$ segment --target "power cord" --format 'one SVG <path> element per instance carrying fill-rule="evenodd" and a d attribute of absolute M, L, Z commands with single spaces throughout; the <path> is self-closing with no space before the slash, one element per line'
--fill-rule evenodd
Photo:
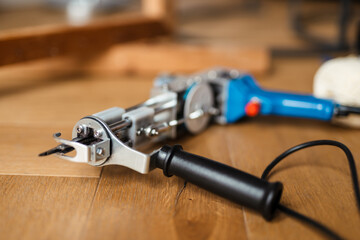
<path fill-rule="evenodd" d="M 354 191 L 358 209 L 360 213 L 360 192 L 357 172 L 355 162 L 352 154 L 348 147 L 341 143 L 333 140 L 317 140 L 303 143 L 293 147 L 289 149 L 280 155 L 267 166 L 262 175 L 260 179 L 266 180 L 269 174 L 273 168 L 285 158 L 291 154 L 303 149 L 310 147 L 322 145 L 329 145 L 337 147 L 343 150 L 348 160 L 353 186 Z M 323 233 L 329 237 L 333 239 L 344 239 L 336 233 L 320 223 L 281 204 L 279 204 L 278 209 L 284 213 L 294 218 L 315 228 Z"/>
<path fill-rule="evenodd" d="M 360 107 L 356 107 L 340 105 L 335 108 L 335 115 L 338 116 L 348 116 L 350 114 L 360 114 Z"/>

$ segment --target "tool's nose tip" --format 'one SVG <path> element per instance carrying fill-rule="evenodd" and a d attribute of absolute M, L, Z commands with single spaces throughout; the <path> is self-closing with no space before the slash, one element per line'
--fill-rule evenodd
<path fill-rule="evenodd" d="M 70 146 L 63 144 L 61 144 L 53 148 L 39 154 L 38 155 L 39 157 L 51 155 L 57 153 L 65 154 L 70 152 L 74 150 L 74 148 Z M 76 138 L 72 139 L 72 141 L 77 142 L 84 144 L 89 144 L 97 140 L 98 139 L 92 136 L 87 136 L 89 137 L 81 138 Z M 58 137 L 62 134 L 59 133 L 54 134 Z"/>
<path fill-rule="evenodd" d="M 56 152 L 51 151 L 53 152 L 48 151 L 44 151 L 46 152 L 43 152 L 37 155 L 39 156 L 39 157 L 51 155 L 52 154 Z"/>
<path fill-rule="evenodd" d="M 46 156 L 59 152 L 61 152 L 61 149 L 59 149 L 59 145 L 58 147 L 54 148 L 51 149 L 46 151 L 39 154 L 38 155 L 39 157 Z"/>
<path fill-rule="evenodd" d="M 44 156 L 46 156 L 48 154 L 45 152 L 38 154 L 39 157 Z"/>

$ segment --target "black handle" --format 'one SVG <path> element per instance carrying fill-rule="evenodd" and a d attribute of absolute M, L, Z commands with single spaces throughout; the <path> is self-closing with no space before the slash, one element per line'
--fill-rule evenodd
<path fill-rule="evenodd" d="M 172 147 L 165 145 L 159 151 L 155 157 L 155 161 L 156 167 L 163 169 L 164 175 L 170 177 L 174 175 L 178 176 L 198 186 L 225 198 L 249 208 L 253 209 L 262 214 L 265 219 L 270 220 L 273 216 L 281 197 L 283 187 L 282 183 L 278 182 L 270 183 L 259 178 L 231 167 L 215 161 L 183 151 L 182 147 L 179 144 Z"/>

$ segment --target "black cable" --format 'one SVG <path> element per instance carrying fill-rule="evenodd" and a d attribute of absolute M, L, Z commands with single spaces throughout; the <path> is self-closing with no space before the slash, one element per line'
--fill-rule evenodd
<path fill-rule="evenodd" d="M 358 209 L 360 212 L 360 192 L 355 162 L 352 154 L 348 147 L 341 143 L 336 141 L 330 140 L 318 140 L 316 141 L 312 141 L 303 143 L 293 147 L 289 149 L 280 155 L 274 160 L 269 164 L 262 174 L 261 179 L 265 180 L 268 176 L 271 170 L 281 161 L 286 157 L 293 153 L 305 148 L 322 145 L 329 145 L 338 147 L 342 149 L 346 155 L 349 165 L 354 191 Z M 334 239 L 343 239 L 339 235 L 320 223 L 306 216 L 284 206 L 279 203 L 278 209 L 283 212 L 319 230 L 328 236 Z"/>
<path fill-rule="evenodd" d="M 360 114 L 360 107 L 357 107 L 345 106 L 348 113 L 351 114 L 351 113 L 354 114 Z"/>
<path fill-rule="evenodd" d="M 335 111 L 335 114 L 338 116 L 348 116 L 350 114 L 360 114 L 360 107 L 356 107 L 340 105 L 335 108 L 336 113 Z"/>
<path fill-rule="evenodd" d="M 339 235 L 320 223 L 314 220 L 295 211 L 281 204 L 278 205 L 278 210 L 282 211 L 282 212 L 299 220 L 316 228 L 331 238 L 334 239 L 338 240 L 343 239 L 343 238 L 339 236 Z"/>

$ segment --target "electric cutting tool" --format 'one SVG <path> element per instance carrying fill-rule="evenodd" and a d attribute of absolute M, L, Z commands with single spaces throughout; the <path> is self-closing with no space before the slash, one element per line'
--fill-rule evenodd
<path fill-rule="evenodd" d="M 268 220 L 272 217 L 281 196 L 282 186 L 280 182 L 270 183 L 238 170 L 211 160 L 185 152 L 180 146 L 169 147 L 165 146 L 149 154 L 139 151 L 154 143 L 178 137 L 186 132 L 196 134 L 202 131 L 212 122 L 222 124 L 233 123 L 246 116 L 267 115 L 276 115 L 309 118 L 328 121 L 337 116 L 344 116 L 350 113 L 360 113 L 360 109 L 341 105 L 331 100 L 316 98 L 310 95 L 306 95 L 269 91 L 260 88 L 252 76 L 235 70 L 221 69 L 213 69 L 208 71 L 188 76 L 170 75 L 162 75 L 155 79 L 154 86 L 151 92 L 151 98 L 142 103 L 126 109 L 115 107 L 83 118 L 75 124 L 72 133 L 73 140 L 64 140 L 59 133 L 54 134 L 54 138 L 60 145 L 39 155 L 42 156 L 54 154 L 60 158 L 75 162 L 87 163 L 94 166 L 121 165 L 132 169 L 140 173 L 145 174 L 156 168 L 162 168 L 165 176 L 178 175 L 186 180 L 217 194 L 258 211 Z M 68 155 L 73 150 L 77 151 L 75 156 Z"/>

